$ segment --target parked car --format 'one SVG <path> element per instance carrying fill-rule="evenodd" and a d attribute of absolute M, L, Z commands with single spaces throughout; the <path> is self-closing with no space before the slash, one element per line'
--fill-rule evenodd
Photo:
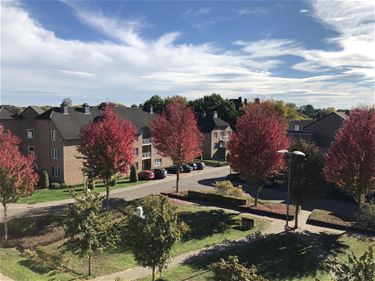
<path fill-rule="evenodd" d="M 184 174 L 185 173 L 189 173 L 194 170 L 193 169 L 193 168 L 187 164 L 183 164 L 182 166 Z"/>
<path fill-rule="evenodd" d="M 195 162 L 196 166 L 197 166 L 197 170 L 203 170 L 205 168 L 205 164 L 202 162 Z"/>
<path fill-rule="evenodd" d="M 193 168 L 193 170 L 197 170 L 198 168 L 197 164 L 195 162 L 191 162 L 187 164 L 189 165 L 189 166 Z"/>
<path fill-rule="evenodd" d="M 139 180 L 151 180 L 155 178 L 155 173 L 154 175 L 153 171 L 149 170 L 144 170 L 140 172 L 139 171 L 138 176 Z"/>
<path fill-rule="evenodd" d="M 168 168 L 167 167 L 167 172 L 171 174 L 176 174 L 177 172 L 177 166 L 173 165 L 175 166 L 172 166 Z M 181 172 L 183 172 L 183 168 L 181 166 L 180 171 Z"/>
<path fill-rule="evenodd" d="M 166 177 L 167 175 L 167 171 L 164 169 L 160 168 L 156 168 L 151 171 L 154 173 L 155 177 L 155 179 L 162 179 Z"/>

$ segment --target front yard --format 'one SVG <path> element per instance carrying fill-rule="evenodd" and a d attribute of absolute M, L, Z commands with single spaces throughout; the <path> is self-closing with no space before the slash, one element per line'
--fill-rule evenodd
<path fill-rule="evenodd" d="M 178 208 L 180 218 L 190 226 L 191 231 L 184 236 L 181 242 L 174 247 L 172 254 L 174 256 L 187 252 L 203 248 L 203 247 L 220 243 L 228 239 L 238 239 L 253 234 L 258 231 L 263 231 L 269 225 L 269 221 L 256 219 L 254 229 L 243 231 L 240 226 L 240 216 L 235 214 L 211 208 L 207 208 L 187 205 L 180 205 Z M 25 280 L 71 280 L 85 278 L 87 271 L 87 259 L 82 259 L 68 252 L 64 254 L 71 272 L 65 273 L 56 271 L 52 271 L 44 273 L 39 272 L 35 269 L 30 261 L 23 257 L 21 252 L 14 247 L 8 248 L 0 248 L 0 271 L 4 274 L 12 278 L 17 281 Z M 120 245 L 117 247 L 106 251 L 94 257 L 92 263 L 94 273 L 98 276 L 104 275 L 120 271 L 136 266 L 136 263 L 132 255 L 125 245 Z M 59 246 L 63 243 L 63 239 L 45 246 L 50 252 L 59 251 Z M 35 231 L 40 234 L 44 230 L 34 227 L 30 229 L 29 234 Z M 24 220 L 23 224 L 29 222 L 32 220 Z M 33 235 L 28 238 L 33 240 Z"/>

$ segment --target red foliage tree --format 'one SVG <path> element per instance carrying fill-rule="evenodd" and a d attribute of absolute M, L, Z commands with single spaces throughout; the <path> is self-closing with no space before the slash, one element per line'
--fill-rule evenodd
<path fill-rule="evenodd" d="M 38 176 L 34 169 L 34 156 L 25 157 L 21 153 L 18 146 L 20 142 L 16 136 L 0 127 L 0 200 L 3 206 L 4 216 L 4 231 L 5 241 L 8 237 L 7 216 L 7 205 L 10 203 L 14 203 L 21 197 L 32 194 L 38 181 Z"/>
<path fill-rule="evenodd" d="M 349 117 L 345 120 L 335 136 L 334 140 L 328 153 L 325 158 L 324 174 L 327 181 L 335 184 L 353 196 L 358 205 L 358 211 L 360 211 L 364 202 L 366 194 L 375 191 L 375 109 L 361 108 L 350 111 Z"/>
<path fill-rule="evenodd" d="M 266 178 L 283 169 L 284 165 L 283 156 L 277 153 L 278 150 L 284 149 L 288 149 L 290 143 L 286 133 L 287 123 L 283 121 L 279 114 L 269 107 L 267 103 L 255 102 L 246 108 L 243 116 L 238 119 L 236 125 L 236 129 L 233 133 L 228 144 L 229 154 L 228 158 L 231 167 L 245 177 L 248 183 L 256 186 L 255 207 L 258 202 L 258 197 L 261 186 Z"/>
<path fill-rule="evenodd" d="M 121 120 L 115 112 L 108 106 L 104 110 L 103 115 L 81 129 L 80 135 L 81 141 L 78 151 L 83 154 L 84 162 L 84 168 L 86 172 L 90 172 L 93 177 L 97 177 L 103 180 L 106 190 L 106 207 L 108 210 L 109 204 L 109 195 L 111 183 L 115 175 L 127 173 L 130 165 L 133 163 L 133 145 L 135 140 L 136 132 L 134 127 L 130 121 L 126 120 Z"/>
<path fill-rule="evenodd" d="M 164 112 L 154 118 L 151 125 L 152 143 L 162 156 L 171 158 L 177 167 L 176 192 L 178 192 L 180 173 L 180 169 L 183 164 L 193 159 L 201 153 L 201 147 L 202 135 L 199 130 L 197 125 L 197 121 L 192 109 L 187 106 L 177 99 L 173 99 L 167 106 Z"/>

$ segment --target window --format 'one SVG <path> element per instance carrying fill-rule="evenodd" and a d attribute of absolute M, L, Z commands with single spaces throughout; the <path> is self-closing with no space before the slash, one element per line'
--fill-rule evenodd
<path fill-rule="evenodd" d="M 34 137 L 34 129 L 27 129 L 27 138 L 29 139 L 33 139 Z"/>
<path fill-rule="evenodd" d="M 154 166 L 156 167 L 160 167 L 162 164 L 162 159 L 155 159 L 154 162 Z"/>
<path fill-rule="evenodd" d="M 300 125 L 296 125 L 298 124 L 294 125 L 294 131 L 299 131 L 300 129 Z"/>
<path fill-rule="evenodd" d="M 222 137 L 224 136 L 224 132 L 222 130 L 220 133 L 221 138 Z"/>
<path fill-rule="evenodd" d="M 51 158 L 57 160 L 58 160 L 58 150 L 56 148 L 52 148 L 51 151 Z"/>
<path fill-rule="evenodd" d="M 51 130 L 51 141 L 56 141 L 56 130 Z"/>
<path fill-rule="evenodd" d="M 138 148 L 134 148 L 133 151 L 134 156 L 138 156 L 139 154 L 139 149 Z"/>
<path fill-rule="evenodd" d="M 216 132 L 214 132 L 214 137 L 217 138 L 218 137 L 218 133 Z"/>
<path fill-rule="evenodd" d="M 35 147 L 33 146 L 29 146 L 28 149 L 28 155 L 35 155 Z"/>
<path fill-rule="evenodd" d="M 52 167 L 52 173 L 53 177 L 58 177 L 59 175 L 59 168 L 57 167 Z"/>

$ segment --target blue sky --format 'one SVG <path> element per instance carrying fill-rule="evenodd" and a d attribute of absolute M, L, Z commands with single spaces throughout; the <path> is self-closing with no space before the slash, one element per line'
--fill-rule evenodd
<path fill-rule="evenodd" d="M 334 106 L 338 108 L 350 108 L 358 104 L 374 104 L 374 5 L 369 1 L 320 1 L 86 1 L 1 1 L 1 27 L 2 39 L 1 62 L 1 103 L 18 105 L 41 104 L 57 105 L 64 97 L 70 97 L 76 104 L 86 102 L 93 104 L 108 100 L 128 105 L 141 103 L 155 93 L 164 96 L 183 95 L 191 99 L 215 92 L 229 98 L 240 96 L 250 98 L 258 97 L 280 99 L 300 105 L 310 103 L 317 107 Z"/>

